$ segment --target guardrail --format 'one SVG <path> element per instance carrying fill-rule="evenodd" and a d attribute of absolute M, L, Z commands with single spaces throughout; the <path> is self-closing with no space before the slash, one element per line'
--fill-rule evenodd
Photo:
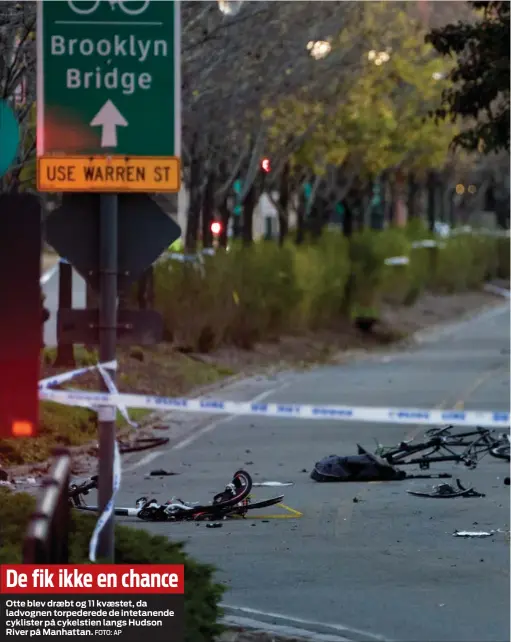
<path fill-rule="evenodd" d="M 71 458 L 69 452 L 65 449 L 54 449 L 55 462 L 47 477 L 43 479 L 35 510 L 31 516 L 24 540 L 23 551 L 23 562 L 29 564 L 64 564 L 68 562 L 69 553 L 68 544 L 69 522 L 69 510 L 68 493 L 71 469 Z"/>

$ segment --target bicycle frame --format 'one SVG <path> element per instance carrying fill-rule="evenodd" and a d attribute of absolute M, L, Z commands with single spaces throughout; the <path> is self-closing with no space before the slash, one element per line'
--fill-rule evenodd
<path fill-rule="evenodd" d="M 458 453 L 452 450 L 449 444 L 441 436 L 430 440 L 412 445 L 404 444 L 387 453 L 382 457 L 392 465 L 413 465 L 417 464 L 423 469 L 428 469 L 430 463 L 452 462 L 463 463 L 470 467 L 476 466 L 478 451 L 474 449 L 479 440 L 476 441 L 468 446 L 463 453 Z M 428 450 L 431 452 L 426 453 L 420 457 L 408 459 L 411 456 Z M 444 450 L 447 454 L 434 455 Z M 488 448 L 486 444 L 483 450 L 487 451 Z"/>
<path fill-rule="evenodd" d="M 427 431 L 428 439 L 415 444 L 411 441 L 401 442 L 398 446 L 391 448 L 378 447 L 377 454 L 388 461 L 392 465 L 411 465 L 418 464 L 423 468 L 429 468 L 429 464 L 433 463 L 453 461 L 457 463 L 463 463 L 470 467 L 475 467 L 480 456 L 489 453 L 492 446 L 498 443 L 498 438 L 495 434 L 495 431 L 480 427 L 472 430 L 450 434 L 454 426 L 447 426 L 436 431 Z M 411 459 L 409 458 L 424 451 L 429 451 L 421 456 Z M 507 433 L 503 433 L 508 441 L 509 437 Z M 461 452 L 452 449 L 463 448 Z"/>

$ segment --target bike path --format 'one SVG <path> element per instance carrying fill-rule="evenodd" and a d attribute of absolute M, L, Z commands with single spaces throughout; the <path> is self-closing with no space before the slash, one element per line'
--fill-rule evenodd
<path fill-rule="evenodd" d="M 503 642 L 509 638 L 509 545 L 503 533 L 487 539 L 462 539 L 451 536 L 454 530 L 509 529 L 509 487 L 502 486 L 510 465 L 486 456 L 474 471 L 448 463 L 437 466 L 433 472 L 450 472 L 488 496 L 484 498 L 427 499 L 410 496 L 405 491 L 433 485 L 435 479 L 366 484 L 317 484 L 308 478 L 314 462 L 327 454 L 355 454 L 357 442 L 372 449 L 376 441 L 391 444 L 424 431 L 415 426 L 234 417 L 224 421 L 215 417 L 216 427 L 205 425 L 187 441 L 186 437 L 125 474 L 117 505 L 131 504 L 139 495 L 150 495 L 164 501 L 175 495 L 189 501 L 207 501 L 224 486 L 236 468 L 245 467 L 256 480 L 294 481 L 294 486 L 283 489 L 286 504 L 304 513 L 302 519 L 248 520 L 224 523 L 221 529 L 209 529 L 203 524 L 145 524 L 140 527 L 186 541 L 189 552 L 220 569 L 218 576 L 229 589 L 224 599 L 231 613 L 278 624 L 283 622 L 320 633 L 336 631 L 340 639 L 366 640 L 381 639 L 424 642 Z M 223 399 L 234 393 L 241 400 L 258 396 L 285 403 L 339 403 L 375 406 L 457 407 L 509 410 L 509 309 L 498 308 L 458 326 L 456 332 L 437 334 L 417 348 L 393 355 L 281 377 L 278 381 L 259 379 L 256 387 L 224 389 Z M 158 479 L 144 478 L 154 467 L 177 471 L 181 476 Z M 271 496 L 277 489 L 257 489 L 257 496 Z"/>

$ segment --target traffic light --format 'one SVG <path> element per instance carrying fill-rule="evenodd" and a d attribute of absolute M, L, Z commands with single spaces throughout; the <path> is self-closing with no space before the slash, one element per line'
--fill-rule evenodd
<path fill-rule="evenodd" d="M 30 194 L 2 194 L 0 201 L 0 438 L 23 438 L 36 436 L 38 430 L 40 361 L 42 338 L 42 305 L 40 285 L 40 267 L 42 239 L 41 210 L 38 197 Z"/>
<path fill-rule="evenodd" d="M 270 173 L 271 169 L 271 166 L 270 159 L 266 157 L 261 160 L 261 167 L 262 171 L 266 173 Z"/>
<path fill-rule="evenodd" d="M 217 221 L 213 221 L 215 222 L 212 222 L 210 228 L 213 235 L 217 236 L 220 234 L 222 227 L 221 223 Z"/>

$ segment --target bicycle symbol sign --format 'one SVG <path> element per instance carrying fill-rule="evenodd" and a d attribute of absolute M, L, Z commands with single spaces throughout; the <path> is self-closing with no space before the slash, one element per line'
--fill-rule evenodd
<path fill-rule="evenodd" d="M 124 14 L 132 16 L 136 16 L 144 13 L 150 3 L 150 0 L 142 0 L 139 2 L 135 0 L 103 0 L 107 2 L 114 11 L 117 5 Z M 68 0 L 68 4 L 72 11 L 79 15 L 91 15 L 99 8 L 102 0 L 93 0 L 95 1 L 89 2 L 86 0 Z"/>
<path fill-rule="evenodd" d="M 180 153 L 180 45 L 179 2 L 171 0 L 160 1 L 142 0 L 38 0 L 38 14 L 38 79 L 39 128 L 45 135 L 38 138 L 38 157 L 67 158 L 113 158 L 113 164 L 93 179 L 104 187 L 108 181 L 126 186 L 124 191 L 134 191 L 142 186 L 159 188 L 151 191 L 175 191 L 176 178 L 175 162 Z M 74 166 L 75 173 L 60 168 L 47 174 L 48 182 L 54 176 L 79 176 L 83 182 L 93 173 L 84 174 L 86 164 L 77 161 Z M 151 158 L 152 165 L 139 164 L 138 170 L 129 171 L 120 163 L 117 167 L 115 157 L 120 159 Z M 167 159 L 173 159 L 174 164 L 171 172 Z"/>

